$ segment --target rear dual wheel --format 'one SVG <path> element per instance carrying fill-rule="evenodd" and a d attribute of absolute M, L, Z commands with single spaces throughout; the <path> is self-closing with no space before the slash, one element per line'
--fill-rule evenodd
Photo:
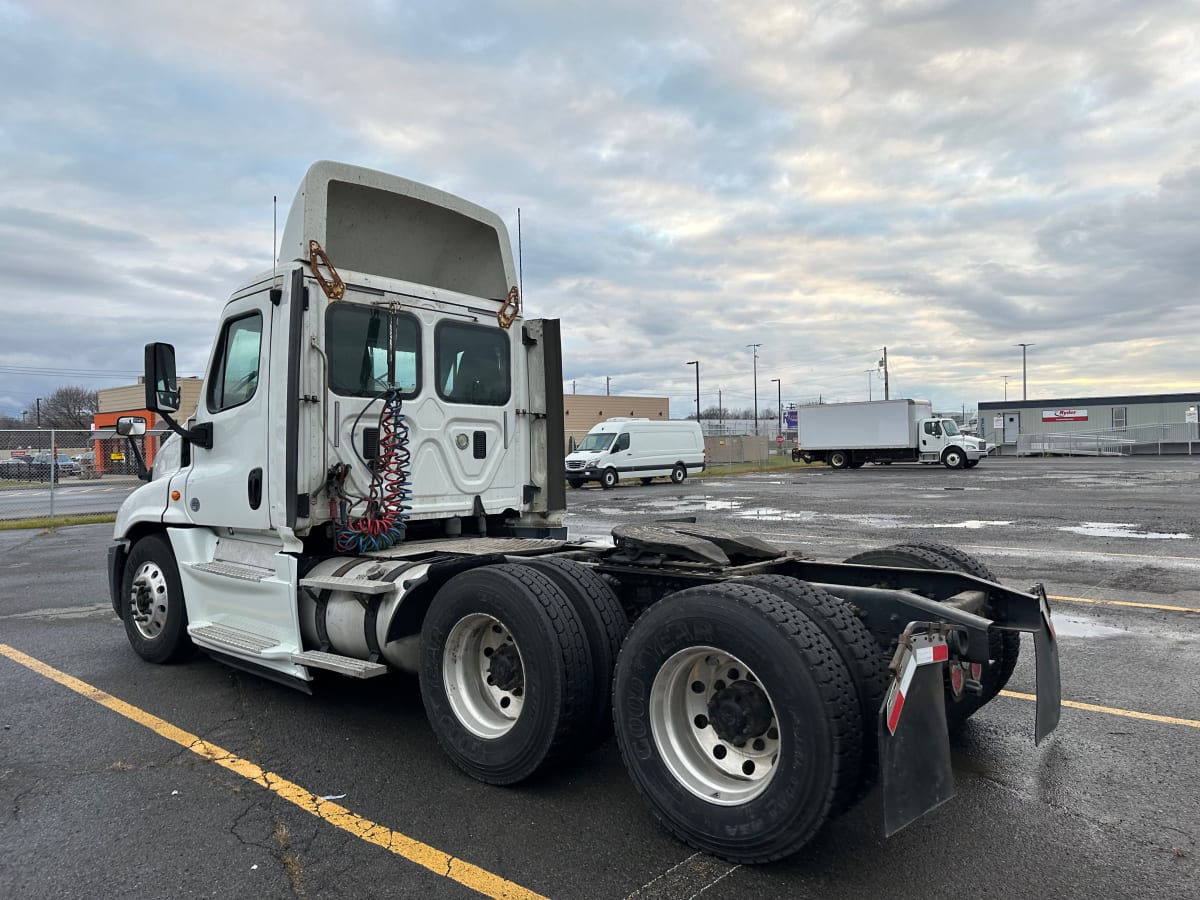
<path fill-rule="evenodd" d="M 993 629 L 988 634 L 989 662 L 981 665 L 977 676 L 983 690 L 979 694 L 955 693 L 951 683 L 951 672 L 947 665 L 945 692 L 946 715 L 950 728 L 958 727 L 1003 690 L 1014 670 L 1020 654 L 1020 633 Z M 993 582 L 998 580 L 988 567 L 974 557 L 954 547 L 932 542 L 914 542 L 864 552 L 846 559 L 846 563 L 955 571 Z"/>
<path fill-rule="evenodd" d="M 843 807 L 858 783 L 862 743 L 861 712 L 848 667 L 820 628 L 796 605 L 757 586 L 736 581 L 685 589 L 655 604 L 635 623 L 621 651 L 614 680 L 614 711 L 618 744 L 632 780 L 665 827 L 692 847 L 736 862 L 757 863 L 786 857 L 810 841 L 831 814 Z"/>
<path fill-rule="evenodd" d="M 423 623 L 421 639 L 421 692 L 428 719 L 442 748 L 458 766 L 474 778 L 493 784 L 513 784 L 531 776 L 541 767 L 566 757 L 589 739 L 595 726 L 595 692 L 591 650 L 580 617 L 561 589 L 543 573 L 525 565 L 503 564 L 482 567 L 456 575 L 438 590 Z"/>

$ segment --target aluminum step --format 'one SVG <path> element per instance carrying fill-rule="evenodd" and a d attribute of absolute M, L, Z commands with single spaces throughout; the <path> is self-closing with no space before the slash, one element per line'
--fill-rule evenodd
<path fill-rule="evenodd" d="M 233 627 L 219 624 L 207 624 L 188 628 L 189 635 L 203 645 L 212 645 L 213 649 L 223 649 L 246 655 L 263 656 L 266 651 L 279 646 L 279 641 L 273 638 Z"/>
<path fill-rule="evenodd" d="M 190 564 L 192 571 L 197 571 L 220 575 L 236 579 L 256 582 L 260 582 L 274 575 L 274 571 L 255 566 L 223 560 L 215 560 L 210 562 Z"/>
<path fill-rule="evenodd" d="M 320 651 L 312 650 L 291 654 L 289 658 L 291 662 L 310 667 L 332 671 L 347 676 L 364 679 L 381 675 L 387 672 L 387 667 L 382 664 Z"/>
<path fill-rule="evenodd" d="M 300 587 L 318 590 L 330 590 L 345 591 L 363 594 L 374 595 L 391 593 L 397 590 L 397 586 L 395 582 L 327 575 L 301 578 L 299 582 Z"/>

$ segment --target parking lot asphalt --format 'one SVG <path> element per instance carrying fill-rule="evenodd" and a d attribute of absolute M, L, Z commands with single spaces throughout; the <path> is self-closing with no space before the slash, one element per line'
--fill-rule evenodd
<path fill-rule="evenodd" d="M 952 742 L 957 797 L 886 841 L 874 792 L 794 858 L 768 867 L 738 867 L 693 852 L 660 829 L 628 780 L 612 740 L 574 763 L 514 789 L 489 788 L 467 779 L 442 755 L 426 722 L 415 679 L 395 674 L 363 684 L 330 676 L 309 697 L 198 656 L 180 666 L 151 666 L 132 654 L 106 596 L 104 558 L 112 526 L 84 526 L 49 532 L 0 532 L 0 897 L 400 897 L 543 896 L 555 898 L 930 897 L 1192 897 L 1200 880 L 1200 678 L 1200 457 L 1125 459 L 990 459 L 971 471 L 902 465 L 837 472 L 817 466 L 767 474 L 569 491 L 572 536 L 604 536 L 615 523 L 686 515 L 738 528 L 816 558 L 834 559 L 899 541 L 933 540 L 967 549 L 1017 588 L 1045 582 L 1060 633 L 1065 707 L 1059 731 L 1038 749 L 1033 746 L 1033 671 L 1029 642 L 1006 693 L 979 712 Z"/>

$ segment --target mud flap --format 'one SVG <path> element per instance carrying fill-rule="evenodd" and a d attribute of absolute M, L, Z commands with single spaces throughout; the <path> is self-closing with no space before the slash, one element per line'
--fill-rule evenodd
<path fill-rule="evenodd" d="M 1037 694 L 1035 744 L 1039 744 L 1054 731 L 1060 721 L 1061 709 L 1061 674 L 1057 638 L 1044 588 L 1039 584 L 1034 589 L 1039 597 L 1042 623 L 1042 627 L 1033 632 L 1036 667 L 1036 690 Z"/>
<path fill-rule="evenodd" d="M 939 636 L 919 634 L 902 641 L 894 666 L 895 676 L 879 713 L 879 752 L 885 835 L 889 837 L 923 815 L 951 799 L 955 792 L 944 703 L 944 661 L 947 657 L 945 640 Z"/>

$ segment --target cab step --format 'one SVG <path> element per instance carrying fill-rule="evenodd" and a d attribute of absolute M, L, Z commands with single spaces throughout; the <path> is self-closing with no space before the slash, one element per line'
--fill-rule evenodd
<path fill-rule="evenodd" d="M 387 666 L 382 664 L 315 650 L 291 654 L 290 661 L 305 666 L 327 670 L 351 677 L 363 679 L 381 675 L 387 673 Z"/>
<path fill-rule="evenodd" d="M 282 649 L 273 653 L 267 652 L 280 647 L 280 642 L 274 638 L 230 626 L 213 623 L 188 627 L 189 635 L 202 646 L 233 653 L 267 658 L 284 656 L 287 651 Z"/>
<path fill-rule="evenodd" d="M 209 562 L 191 564 L 190 568 L 194 571 L 210 573 L 240 580 L 260 582 L 276 574 L 272 570 L 250 565 L 220 559 Z"/>

